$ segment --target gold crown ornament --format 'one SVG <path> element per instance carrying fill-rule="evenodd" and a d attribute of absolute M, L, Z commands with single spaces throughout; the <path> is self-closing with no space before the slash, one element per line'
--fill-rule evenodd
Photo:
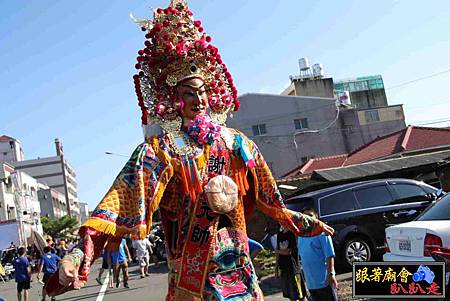
<path fill-rule="evenodd" d="M 194 20 L 192 12 L 188 8 L 186 1 L 182 0 L 172 0 L 167 9 L 155 8 L 153 21 L 149 20 L 140 20 L 130 16 L 146 33 L 145 47 L 139 50 L 136 67 L 138 73 L 133 76 L 139 105 L 142 111 L 141 121 L 143 125 L 156 123 L 161 125 L 168 122 L 179 124 L 182 104 L 177 95 L 176 88 L 177 84 L 186 79 L 193 78 L 201 78 L 205 83 L 205 87 L 208 92 L 208 101 L 212 117 L 218 119 L 221 124 L 225 122 L 227 113 L 232 110 L 237 111 L 239 107 L 237 92 L 231 75 L 223 61 L 216 47 L 211 44 L 211 37 L 205 34 L 200 20 Z"/>

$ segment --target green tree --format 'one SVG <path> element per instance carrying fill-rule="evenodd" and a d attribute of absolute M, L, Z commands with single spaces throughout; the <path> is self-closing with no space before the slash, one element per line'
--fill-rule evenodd
<path fill-rule="evenodd" d="M 79 224 L 77 218 L 66 216 L 64 216 L 58 219 L 50 219 L 46 217 L 41 217 L 41 221 L 43 228 L 44 233 L 51 236 L 54 239 L 65 239 L 74 233 L 77 229 Z"/>

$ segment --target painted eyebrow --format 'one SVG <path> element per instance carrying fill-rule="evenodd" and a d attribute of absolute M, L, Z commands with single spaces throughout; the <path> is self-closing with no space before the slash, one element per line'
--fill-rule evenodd
<path fill-rule="evenodd" d="M 186 84 L 182 84 L 183 87 L 185 87 L 199 90 L 205 86 L 205 83 L 202 84 L 202 85 L 198 87 Z"/>

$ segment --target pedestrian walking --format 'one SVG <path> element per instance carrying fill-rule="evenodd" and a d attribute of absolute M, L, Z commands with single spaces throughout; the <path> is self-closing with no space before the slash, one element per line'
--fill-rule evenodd
<path fill-rule="evenodd" d="M 111 253 L 104 249 L 103 253 L 102 264 L 101 268 L 100 268 L 98 276 L 96 279 L 97 283 L 101 285 L 103 284 L 102 277 L 102 275 L 105 270 L 108 272 L 109 276 L 109 288 L 112 288 L 113 286 L 113 279 L 112 266 Z"/>
<path fill-rule="evenodd" d="M 152 251 L 150 255 L 150 258 L 152 262 L 156 266 L 154 266 L 156 270 L 159 266 L 158 249 L 158 244 L 163 244 L 164 246 L 164 243 L 158 235 L 154 234 L 151 233 L 148 237 L 150 242 L 152 245 Z"/>
<path fill-rule="evenodd" d="M 71 252 L 74 247 L 78 246 L 78 240 L 74 239 L 75 240 L 72 240 L 68 247 L 68 252 Z"/>
<path fill-rule="evenodd" d="M 126 243 L 126 238 L 122 238 L 118 251 L 112 252 L 111 256 L 114 276 L 114 281 L 117 289 L 120 287 L 120 277 L 119 279 L 120 270 L 122 270 L 123 279 L 123 283 L 125 288 L 129 288 L 128 279 L 128 262 L 131 258 L 129 250 Z"/>
<path fill-rule="evenodd" d="M 61 259 L 60 258 L 60 257 L 52 252 L 52 248 L 48 246 L 47 245 L 44 249 L 44 254 L 41 258 L 40 261 L 40 266 L 39 271 L 37 275 L 37 278 L 39 281 L 41 272 L 45 273 L 44 274 L 42 281 L 43 281 L 44 285 L 42 289 L 42 300 L 45 301 L 47 293 L 46 292 L 46 288 L 48 281 L 53 274 L 57 271 L 58 264 Z M 52 296 L 51 301 L 55 300 L 54 296 L 53 298 Z"/>
<path fill-rule="evenodd" d="M 13 263 L 15 271 L 15 279 L 17 283 L 17 297 L 18 301 L 22 301 L 22 292 L 23 294 L 23 300 L 28 301 L 28 291 L 32 285 L 30 285 L 31 279 L 31 269 L 30 264 L 26 256 L 26 251 L 24 247 L 20 247 L 18 251 L 19 257 L 16 258 Z"/>
<path fill-rule="evenodd" d="M 332 242 L 331 237 L 323 234 L 313 237 L 298 237 L 298 249 L 306 280 L 306 283 L 313 301 L 337 301 L 338 299 L 336 290 L 338 286 L 335 274 L 334 263 L 335 254 Z M 303 211 L 304 214 L 317 218 L 317 211 L 313 208 L 305 208 Z"/>
<path fill-rule="evenodd" d="M 68 249 L 66 243 L 64 239 L 63 239 L 59 241 L 59 245 L 55 248 L 57 248 L 57 255 L 61 258 L 65 256 L 68 252 Z"/>
<path fill-rule="evenodd" d="M 149 262 L 150 258 L 149 258 L 152 253 L 152 245 L 148 239 L 146 238 L 145 238 L 141 240 L 134 240 L 133 242 L 133 246 L 135 250 L 136 248 L 138 260 L 140 267 L 141 278 L 145 278 L 145 276 L 149 276 L 148 270 L 149 268 Z"/>
<path fill-rule="evenodd" d="M 298 267 L 298 258 L 297 243 L 295 235 L 292 232 L 281 226 L 277 236 L 277 247 L 276 252 L 277 256 L 276 275 L 277 277 L 281 277 L 281 282 L 283 297 L 287 298 L 292 301 L 302 300 L 303 301 L 307 301 L 305 296 L 306 290 L 305 284 L 299 276 L 296 280 L 295 274 Z"/>

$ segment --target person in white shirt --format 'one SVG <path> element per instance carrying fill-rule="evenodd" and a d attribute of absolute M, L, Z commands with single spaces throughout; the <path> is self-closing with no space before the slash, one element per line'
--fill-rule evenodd
<path fill-rule="evenodd" d="M 133 247 L 137 250 L 137 254 L 139 262 L 141 275 L 140 277 L 143 278 L 149 275 L 148 271 L 149 263 L 149 256 L 152 251 L 152 245 L 149 240 L 146 238 L 142 240 L 134 240 L 133 243 Z"/>

